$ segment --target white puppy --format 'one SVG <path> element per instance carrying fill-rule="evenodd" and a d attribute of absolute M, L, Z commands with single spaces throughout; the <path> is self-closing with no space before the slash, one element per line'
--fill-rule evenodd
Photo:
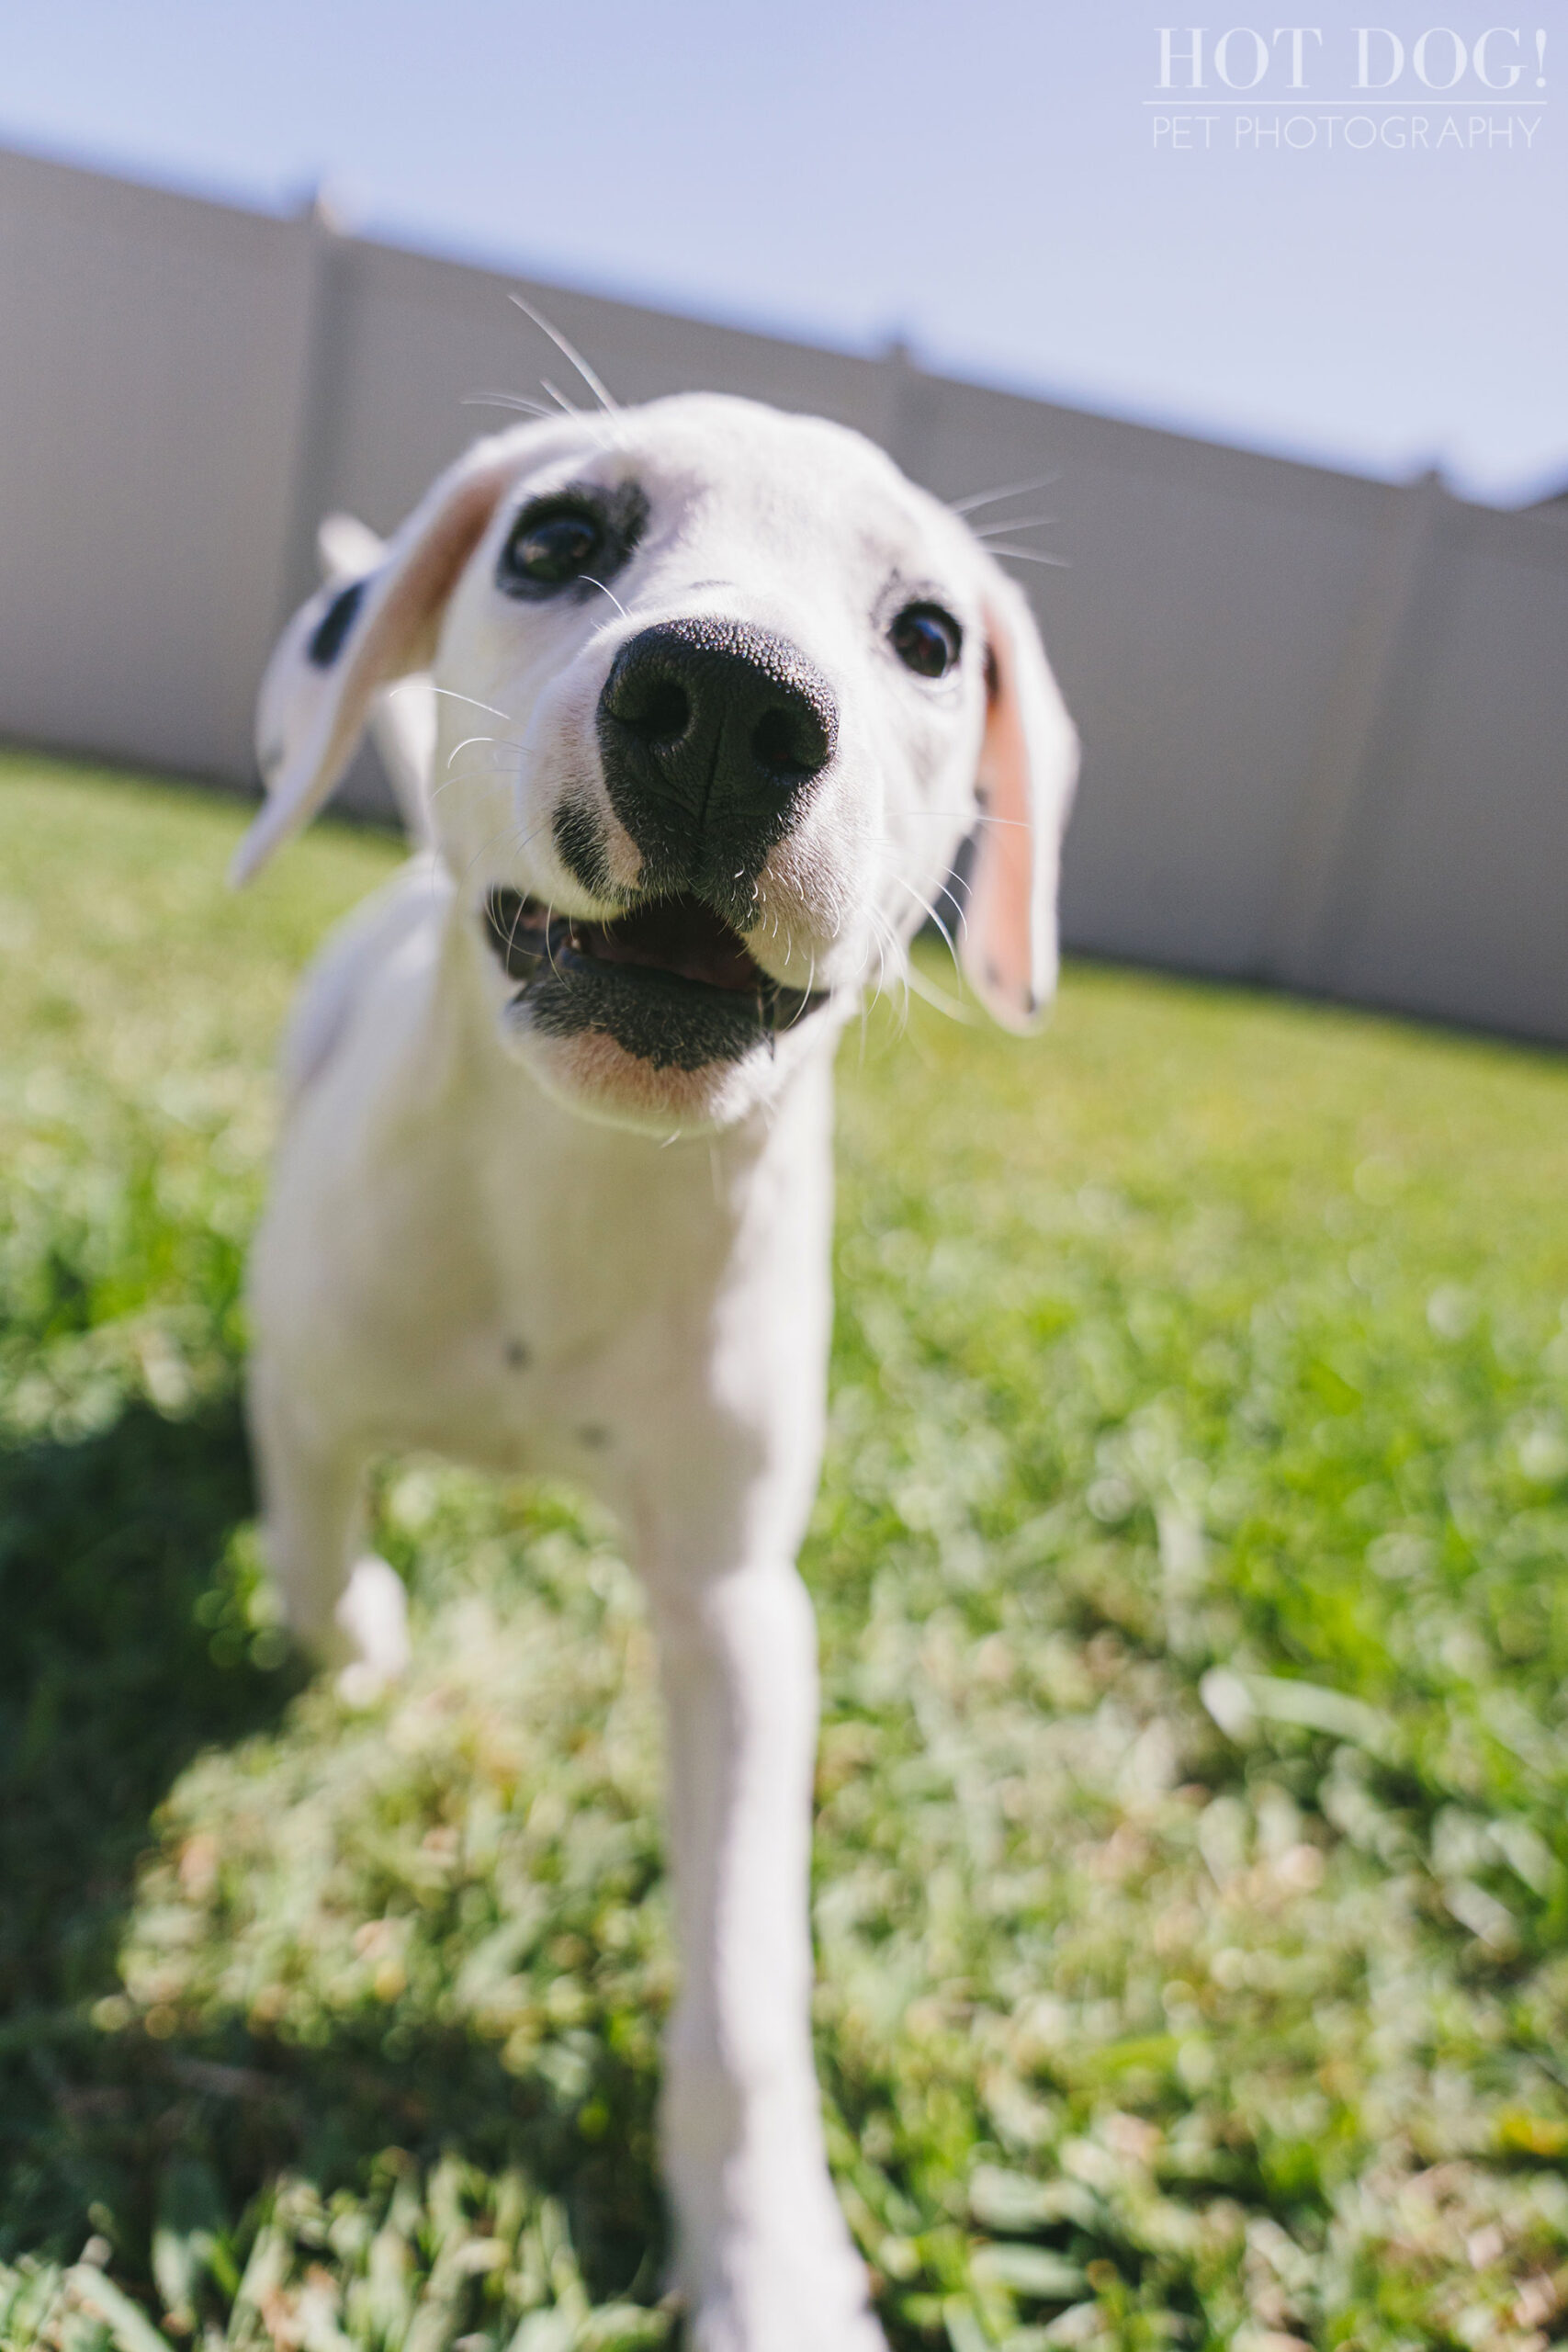
<path fill-rule="evenodd" d="M 428 1448 L 500 1471 L 566 1474 L 614 1507 L 650 1600 L 669 1711 L 672 1863 L 682 1988 L 668 2041 L 661 2124 L 682 2285 L 703 2352 L 840 2352 L 881 2342 L 828 2176 L 810 2046 L 807 1881 L 816 1701 L 814 1623 L 794 1564 L 819 1473 L 829 1316 L 831 1061 L 841 1024 L 939 898 L 963 839 L 977 833 L 963 952 L 973 984 L 1004 1023 L 1028 1024 L 1054 985 L 1057 847 L 1075 775 L 1076 742 L 1023 600 L 963 524 L 855 433 L 726 397 L 683 396 L 627 412 L 529 425 L 481 443 L 441 478 L 362 582 L 323 589 L 286 632 L 263 686 L 258 739 L 270 796 L 236 862 L 243 879 L 325 801 L 388 683 L 429 670 L 439 699 L 429 854 L 415 861 L 339 933 L 308 985 L 291 1041 L 288 1109 L 271 1205 L 253 1259 L 251 1408 L 271 1556 L 292 1624 L 319 1655 L 377 1679 L 405 1660 L 401 1587 L 387 1565 L 358 1553 L 365 1464 L 381 1449 Z"/>

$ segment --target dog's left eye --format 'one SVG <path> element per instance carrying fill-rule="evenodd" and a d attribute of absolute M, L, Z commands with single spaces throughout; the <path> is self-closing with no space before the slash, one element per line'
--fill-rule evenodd
<path fill-rule="evenodd" d="M 498 563 L 497 583 L 504 593 L 526 594 L 565 586 L 592 570 L 606 544 L 604 527 L 592 514 L 577 507 L 524 510 L 506 542 Z"/>
<path fill-rule="evenodd" d="M 890 642 L 902 663 L 917 674 L 929 679 L 940 679 L 948 673 L 958 661 L 962 645 L 962 631 L 957 621 L 941 607 L 931 604 L 915 604 L 905 608 L 895 617 L 889 631 Z"/>

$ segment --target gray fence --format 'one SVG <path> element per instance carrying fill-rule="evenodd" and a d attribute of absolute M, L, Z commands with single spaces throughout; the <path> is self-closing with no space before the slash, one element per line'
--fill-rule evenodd
<path fill-rule="evenodd" d="M 858 358 L 545 287 L 337 234 L 318 218 L 273 219 L 0 153 L 0 734 L 243 786 L 251 783 L 250 704 L 274 629 L 312 582 L 314 524 L 332 506 L 390 528 L 443 464 L 497 414 L 465 403 L 491 390 L 526 390 L 549 360 L 505 297 L 520 286 L 630 401 L 700 384 L 840 418 L 880 440 L 909 472 L 946 497 L 1049 472 L 1060 572 L 1032 567 L 1028 582 L 1087 752 L 1065 870 L 1065 935 L 1077 948 L 1214 975 L 1248 977 L 1547 1039 L 1568 1039 L 1568 514 L 1561 505 L 1510 514 L 1458 502 L 1433 479 L 1398 488 L 1235 450 L 922 373 L 902 357 Z"/>

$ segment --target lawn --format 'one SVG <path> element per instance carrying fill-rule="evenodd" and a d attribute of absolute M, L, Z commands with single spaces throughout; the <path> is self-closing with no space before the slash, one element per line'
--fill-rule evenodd
<path fill-rule="evenodd" d="M 820 1610 L 826 1684 L 817 1838 L 818 2036 L 835 2172 L 895 2346 L 1521 2347 L 1568 2333 L 1568 1069 L 1562 1058 L 1243 992 L 1077 967 L 1041 1042 L 880 1008 L 844 1049 L 831 1454 L 804 1566 Z M 411 1579 L 422 1637 L 408 1686 L 367 1713 L 309 1684 L 272 1619 L 257 1566 L 238 1405 L 243 1250 L 265 1181 L 274 1044 L 296 971 L 328 922 L 391 867 L 389 842 L 323 826 L 238 900 L 220 882 L 243 813 L 230 803 L 14 757 L 2 766 L 0 1213 L 0 2341 L 8 2346 L 603 2347 L 672 2342 L 650 2142 L 659 2028 L 670 1991 L 650 1643 L 614 1532 L 568 1494 L 391 1462 L 378 1478 L 378 1542 Z"/>

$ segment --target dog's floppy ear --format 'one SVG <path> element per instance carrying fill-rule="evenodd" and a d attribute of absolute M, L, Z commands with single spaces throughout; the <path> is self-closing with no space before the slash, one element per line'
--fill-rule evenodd
<path fill-rule="evenodd" d="M 428 799 L 437 729 L 436 695 L 428 673 L 410 673 L 393 686 L 378 688 L 370 700 L 367 723 L 408 840 L 415 846 L 429 846 L 432 831 Z M 378 571 L 387 554 L 386 543 L 354 515 L 336 511 L 325 516 L 317 529 L 317 551 L 323 580 L 334 593 Z"/>
<path fill-rule="evenodd" d="M 432 661 L 445 605 L 517 466 L 516 455 L 483 442 L 443 475 L 387 546 L 375 568 L 355 579 L 333 578 L 294 616 L 269 661 L 258 700 L 256 742 L 267 798 L 234 857 L 230 877 L 236 886 L 247 882 L 277 848 L 308 822 L 326 800 L 351 759 L 378 689 Z"/>
<path fill-rule="evenodd" d="M 961 955 L 965 976 L 996 1021 L 1014 1031 L 1028 1031 L 1054 992 L 1057 968 L 1056 903 L 1060 842 L 1077 780 L 1077 738 L 1047 662 L 1032 615 L 1017 584 L 989 565 L 982 600 L 987 633 L 987 711 L 976 792 L 981 807 L 961 939 Z"/>

